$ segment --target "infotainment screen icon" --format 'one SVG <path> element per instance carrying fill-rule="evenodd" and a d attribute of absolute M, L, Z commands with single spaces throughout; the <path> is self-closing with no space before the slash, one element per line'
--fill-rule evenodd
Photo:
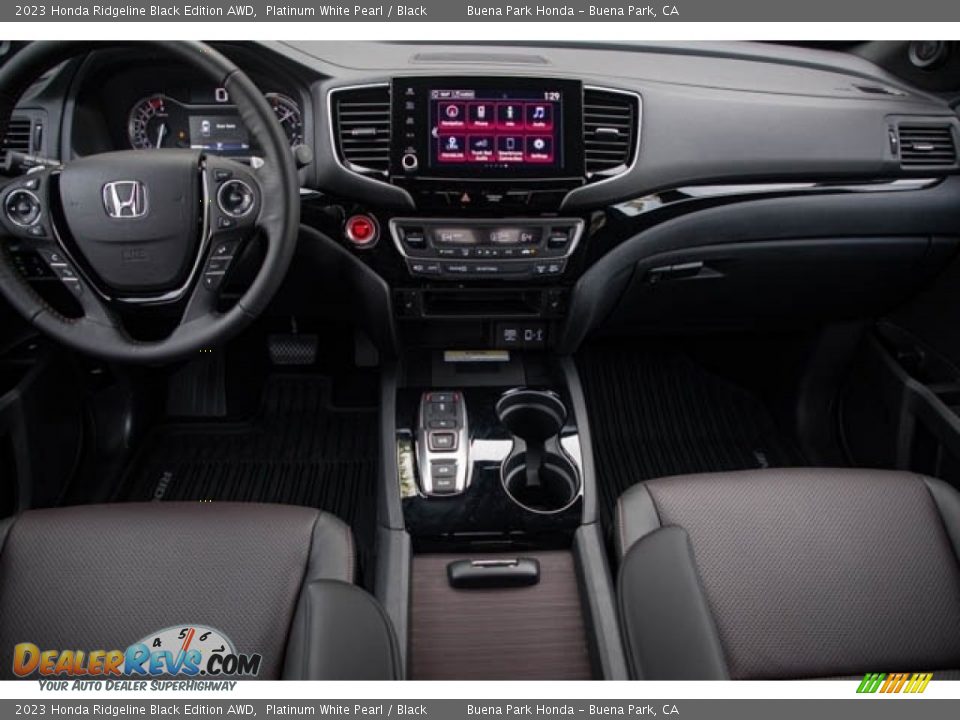
<path fill-rule="evenodd" d="M 462 88 L 430 88 L 429 95 L 430 167 L 453 166 L 500 168 L 516 166 L 535 166 L 557 167 L 561 164 L 562 142 L 563 91 L 555 88 L 534 89 Z"/>

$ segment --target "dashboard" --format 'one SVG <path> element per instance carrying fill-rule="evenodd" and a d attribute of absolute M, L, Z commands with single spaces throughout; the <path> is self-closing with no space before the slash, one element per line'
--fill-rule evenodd
<path fill-rule="evenodd" d="M 526 336 L 561 348 L 614 317 L 626 322 L 673 323 L 682 311 L 698 321 L 713 322 L 712 288 L 723 288 L 726 306 L 742 308 L 735 321 L 752 320 L 770 292 L 790 295 L 785 312 L 820 305 L 803 267 L 825 284 L 834 279 L 846 303 L 859 281 L 864 296 L 917 282 L 910 273 L 933 256 L 931 237 L 960 237 L 960 156 L 960 80 L 895 75 L 872 61 L 851 53 L 758 44 L 590 45 L 268 42 L 219 45 L 255 81 L 272 108 L 292 147 L 308 146 L 313 160 L 300 168 L 302 223 L 323 238 L 310 248 L 342 271 L 330 283 L 359 282 L 365 313 L 374 304 L 385 344 L 405 333 L 421 342 L 499 348 Z M 46 121 L 45 152 L 67 158 L 114 150 L 184 147 L 250 161 L 258 155 L 228 95 L 166 57 L 104 47 L 51 75 L 19 109 L 20 115 Z M 892 242 L 871 251 L 868 264 L 853 248 L 866 237 L 910 239 L 905 249 Z M 295 266 L 291 276 L 303 276 L 297 303 L 329 288 Z M 763 254 L 764 243 L 789 241 L 794 260 Z M 907 43 L 886 45 L 882 56 L 909 55 Z M 840 254 L 823 267 L 822 239 Z M 836 303 L 823 312 L 841 313 Z"/>

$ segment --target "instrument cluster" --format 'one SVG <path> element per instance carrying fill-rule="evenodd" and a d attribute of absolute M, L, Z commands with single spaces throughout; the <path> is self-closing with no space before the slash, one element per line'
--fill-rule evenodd
<path fill-rule="evenodd" d="M 137 100 L 127 113 L 127 136 L 130 146 L 135 149 L 178 148 L 200 149 L 227 155 L 244 155 L 251 151 L 249 134 L 224 88 L 196 89 L 187 97 L 178 97 L 171 93 L 155 91 Z M 303 113 L 299 103 L 288 95 L 276 91 L 265 94 L 292 147 L 304 143 L 304 128 Z"/>

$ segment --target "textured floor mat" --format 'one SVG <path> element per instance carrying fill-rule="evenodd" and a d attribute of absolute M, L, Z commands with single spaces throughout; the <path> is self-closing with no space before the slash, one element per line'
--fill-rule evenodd
<path fill-rule="evenodd" d="M 260 412 L 249 422 L 202 421 L 162 425 L 154 429 L 145 439 L 126 476 L 119 500 L 199 500 L 285 503 L 316 507 L 337 515 L 352 527 L 361 547 L 373 541 L 378 438 L 377 410 L 344 410 L 330 408 L 330 381 L 314 376 L 279 375 L 266 380 Z"/>
<path fill-rule="evenodd" d="M 589 411 L 602 511 L 608 528 L 616 500 L 623 491 L 642 480 L 679 474 L 801 465 L 804 461 L 797 447 L 776 426 L 761 400 L 746 390 L 708 372 L 677 351 L 596 346 L 579 354 L 577 359 Z"/>

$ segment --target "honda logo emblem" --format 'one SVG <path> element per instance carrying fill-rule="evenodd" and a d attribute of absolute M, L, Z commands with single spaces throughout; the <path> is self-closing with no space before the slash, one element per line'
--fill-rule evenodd
<path fill-rule="evenodd" d="M 141 182 L 133 180 L 125 181 L 107 182 L 103 188 L 103 202 L 107 215 L 112 218 L 136 218 L 144 216 L 147 212 L 147 199 L 146 190 Z"/>

